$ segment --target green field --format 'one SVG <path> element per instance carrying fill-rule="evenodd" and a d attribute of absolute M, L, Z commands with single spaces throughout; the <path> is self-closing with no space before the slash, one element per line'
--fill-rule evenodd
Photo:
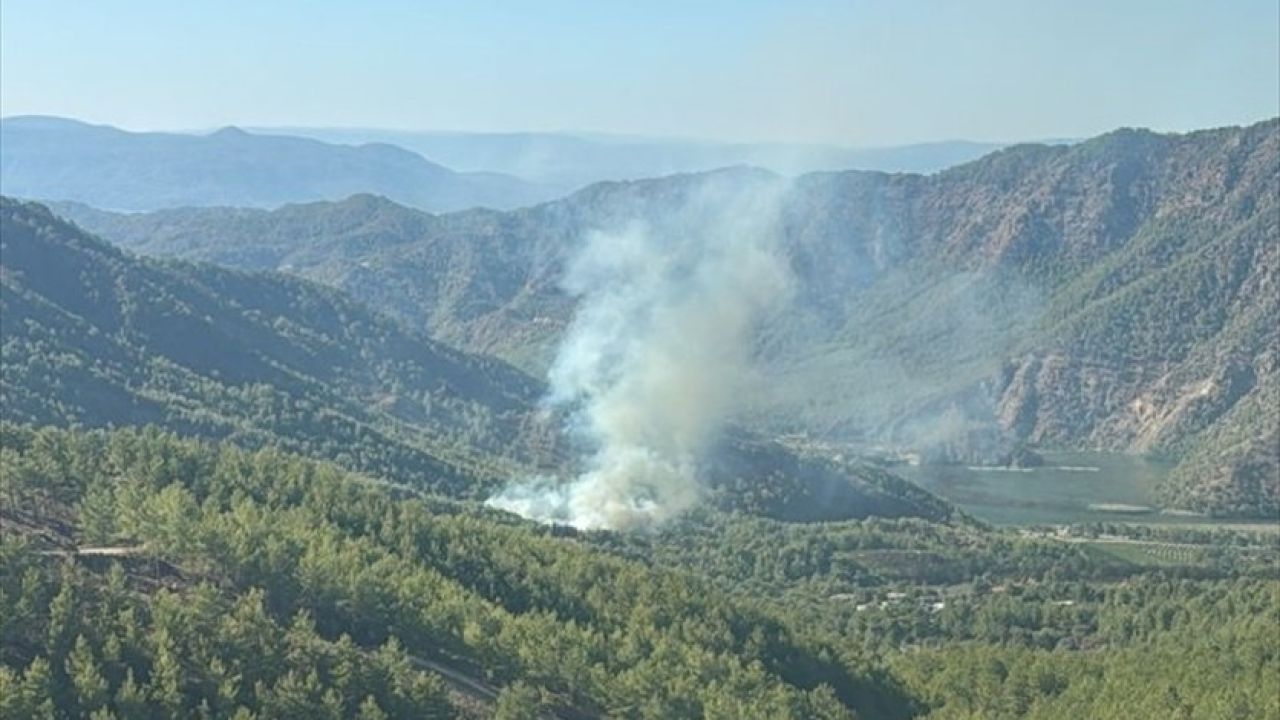
<path fill-rule="evenodd" d="M 1092 542 L 1083 544 L 1091 550 L 1141 566 L 1166 566 L 1173 567 L 1198 565 L 1205 562 L 1204 548 L 1182 544 L 1151 542 Z"/>

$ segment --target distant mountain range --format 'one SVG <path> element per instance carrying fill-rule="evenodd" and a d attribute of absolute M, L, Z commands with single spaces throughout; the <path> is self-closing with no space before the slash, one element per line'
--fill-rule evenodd
<path fill-rule="evenodd" d="M 354 144 L 375 142 L 395 144 L 459 170 L 506 173 L 568 192 L 599 181 L 636 179 L 738 166 L 755 166 L 786 175 L 853 169 L 892 172 L 930 173 L 973 160 L 1007 144 L 955 140 L 897 146 L 856 148 L 833 145 L 781 143 L 727 143 L 671 138 L 573 133 L 492 133 L 422 132 L 351 128 L 280 127 L 260 129 L 264 132 L 310 137 L 328 142 Z"/>
<path fill-rule="evenodd" d="M 183 206 L 226 206 L 273 207 L 292 202 L 341 199 L 356 193 L 375 193 L 430 212 L 476 207 L 513 208 L 553 197 L 559 192 L 501 173 L 457 172 L 404 149 L 387 144 L 337 145 L 306 138 L 249 133 L 231 126 L 206 135 L 133 132 L 56 117 L 26 116 L 0 119 L 0 175 L 6 195 L 78 201 L 120 211 L 140 211 Z"/>
<path fill-rule="evenodd" d="M 1019 145 L 933 175 L 851 172 L 810 174 L 795 180 L 783 203 L 780 232 L 800 292 L 792 309 L 765 327 L 757 354 L 773 380 L 749 422 L 770 432 L 796 432 L 818 440 L 921 448 L 959 461 L 991 460 L 991 448 L 1018 441 L 1049 448 L 1094 448 L 1158 453 L 1179 462 L 1162 495 L 1166 505 L 1227 514 L 1272 515 L 1280 509 L 1280 311 L 1280 277 L 1280 119 L 1254 125 L 1171 136 L 1125 129 L 1071 146 Z M 762 171 L 728 170 L 631 182 L 597 184 L 564 199 L 512 212 L 477 211 L 431 216 L 370 196 L 272 210 L 209 209 L 122 215 L 66 204 L 57 209 L 102 236 L 145 253 L 196 258 L 248 269 L 287 271 L 337 287 L 403 321 L 460 347 L 506 358 L 538 374 L 574 312 L 574 301 L 559 288 L 565 264 L 586 232 L 642 219 L 656 223 L 709 186 L 748 184 L 770 176 Z"/>
<path fill-rule="evenodd" d="M 543 133 L 481 134 L 309 128 L 222 129 L 202 134 L 129 131 L 57 117 L 17 116 L 0 120 L 0 174 L 8 196 L 80 202 L 105 209 L 129 212 L 170 208 L 223 206 L 272 208 L 289 203 L 342 199 L 358 193 L 376 194 L 424 211 L 439 212 L 473 208 L 510 209 L 550 200 L 599 181 L 632 179 L 750 164 L 788 175 L 820 170 L 864 169 L 897 172 L 931 172 L 977 158 L 1001 145 L 956 141 L 896 147 L 859 149 L 815 145 L 725 144 L 674 139 Z"/>

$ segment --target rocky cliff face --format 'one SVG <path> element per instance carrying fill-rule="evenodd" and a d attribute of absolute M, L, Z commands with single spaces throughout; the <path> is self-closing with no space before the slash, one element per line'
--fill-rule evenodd
<path fill-rule="evenodd" d="M 762 328 L 759 357 L 771 374 L 751 421 L 758 426 L 831 438 L 888 439 L 907 445 L 929 437 L 955 449 L 957 437 L 988 438 L 993 428 L 1011 440 L 1054 446 L 1166 453 L 1182 462 L 1166 496 L 1169 503 L 1222 512 L 1273 513 L 1280 509 L 1276 384 L 1280 205 L 1280 119 L 1253 125 L 1170 136 L 1125 129 L 1072 146 L 1017 146 L 932 176 L 856 172 L 811 174 L 795 180 L 783 204 L 781 226 L 797 289 L 794 305 Z M 256 213 L 211 210 L 124 216 L 64 208 L 89 228 L 139 250 L 291 272 L 326 282 L 459 346 L 499 355 L 539 372 L 573 313 L 575 303 L 558 288 L 564 265 L 586 232 L 641 219 L 656 223 L 708 183 L 752 183 L 762 178 L 758 171 L 732 171 L 595 185 L 563 200 L 509 213 L 475 212 L 430 216 L 369 198 Z"/>

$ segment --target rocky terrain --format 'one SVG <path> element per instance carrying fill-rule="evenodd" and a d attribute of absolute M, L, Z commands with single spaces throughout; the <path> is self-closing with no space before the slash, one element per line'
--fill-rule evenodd
<path fill-rule="evenodd" d="M 775 432 L 797 432 L 823 438 L 964 447 L 970 438 L 999 437 L 1046 447 L 1107 449 L 1165 454 L 1181 462 L 1164 496 L 1169 505 L 1234 514 L 1274 514 L 1280 507 L 1276 326 L 1280 172 L 1280 120 L 1174 136 L 1124 129 L 1073 146 L 1019 145 L 931 176 L 858 172 L 810 174 L 794 181 L 781 202 L 779 233 L 798 288 L 793 303 L 764 326 L 757 355 L 770 377 L 748 422 Z M 64 204 L 57 209 L 96 233 L 145 253 L 203 259 L 244 268 L 281 270 L 331 284 L 431 335 L 467 349 L 497 355 L 535 372 L 543 371 L 575 305 L 558 285 L 565 263 L 589 230 L 616 228 L 638 219 L 655 224 L 708 188 L 774 181 L 767 172 L 742 169 L 593 186 L 562 200 L 506 213 L 479 211 L 433 216 L 370 197 L 265 211 L 209 209 L 122 216 Z"/>

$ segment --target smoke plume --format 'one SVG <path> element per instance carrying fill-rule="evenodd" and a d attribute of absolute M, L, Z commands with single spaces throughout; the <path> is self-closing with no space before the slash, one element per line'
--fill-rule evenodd
<path fill-rule="evenodd" d="M 592 232 L 566 270 L 563 287 L 578 300 L 578 310 L 549 373 L 548 405 L 567 414 L 570 430 L 587 449 L 579 476 L 570 479 L 538 478 L 513 485 L 489 500 L 490 505 L 535 519 L 587 528 L 627 529 L 658 524 L 690 508 L 699 499 L 698 471 L 699 459 L 750 388 L 754 330 L 764 314 L 780 306 L 789 295 L 789 268 L 776 247 L 781 182 L 772 179 L 743 182 L 731 176 L 715 176 L 690 193 L 679 209 L 650 222 L 622 219 L 611 230 Z"/>

